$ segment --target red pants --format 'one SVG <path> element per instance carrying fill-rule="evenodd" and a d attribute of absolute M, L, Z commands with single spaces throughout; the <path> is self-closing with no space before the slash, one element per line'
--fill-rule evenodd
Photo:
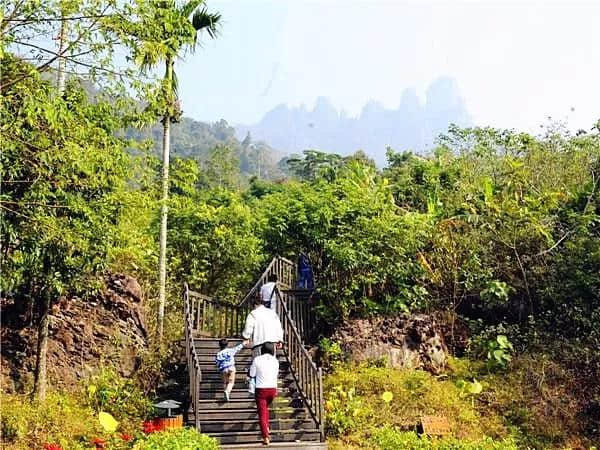
<path fill-rule="evenodd" d="M 256 388 L 255 393 L 255 398 L 258 412 L 260 427 L 263 439 L 269 437 L 269 406 L 273 400 L 277 395 L 277 388 Z"/>

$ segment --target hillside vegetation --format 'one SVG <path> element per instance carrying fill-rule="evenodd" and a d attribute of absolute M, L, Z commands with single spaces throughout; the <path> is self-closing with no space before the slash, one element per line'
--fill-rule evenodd
<path fill-rule="evenodd" d="M 140 433 L 155 387 L 142 381 L 162 379 L 183 331 L 180 288 L 186 282 L 199 291 L 232 302 L 245 293 L 274 254 L 294 259 L 302 252 L 310 258 L 316 278 L 319 339 L 327 364 L 328 431 L 333 447 L 414 448 L 589 448 L 600 443 L 600 122 L 574 134 L 555 123 L 537 134 L 483 127 L 450 127 L 424 155 L 388 148 L 386 168 L 380 169 L 361 151 L 344 157 L 311 149 L 277 167 L 262 161 L 261 148 L 250 136 L 239 144 L 225 121 L 210 126 L 181 118 L 172 64 L 188 45 L 196 44 L 196 26 L 219 19 L 199 9 L 203 22 L 190 23 L 191 12 L 172 3 L 141 0 L 132 2 L 79 2 L 84 14 L 73 19 L 82 38 L 69 54 L 93 59 L 99 71 L 107 66 L 115 42 L 122 42 L 129 52 L 132 73 L 105 74 L 105 89 L 91 99 L 75 75 L 54 84 L 53 60 L 46 65 L 12 50 L 65 19 L 70 3 L 25 1 L 15 5 L 21 26 L 0 25 L 1 39 L 9 45 L 0 57 L 1 211 L 1 306 L 17 312 L 9 319 L 37 338 L 35 376 L 15 392 L 3 392 L 2 443 L 18 449 L 59 442 L 66 448 L 91 448 L 93 433 L 106 433 L 95 420 L 106 405 L 135 395 L 141 406 L 118 417 L 125 433 L 139 433 L 139 445 L 163 438 Z M 112 369 L 103 363 L 78 385 L 52 392 L 57 380 L 46 380 L 46 360 L 54 309 L 72 299 L 93 302 L 110 273 L 136 277 L 141 284 L 151 338 L 150 351 L 131 379 L 110 378 Z M 443 318 L 446 343 L 455 356 L 447 373 L 436 378 L 424 372 L 386 370 L 377 360 L 357 367 L 347 362 L 331 338 L 336 326 L 353 317 L 423 313 Z M 443 413 L 453 425 L 453 435 L 438 443 L 413 433 L 419 414 Z M 176 149 L 167 172 L 156 155 L 155 141 L 162 136 L 147 129 L 158 122 L 172 133 Z M 160 212 L 166 218 L 166 302 L 159 302 Z M 166 78 L 139 81 L 133 76 L 159 64 L 166 63 Z M 203 443 L 206 437 L 192 434 L 164 436 L 167 443 L 193 439 Z M 101 32 L 86 34 L 88 24 L 99 15 Z M 164 334 L 159 313 L 159 304 L 165 307 Z M 105 16 L 103 6 L 119 9 Z"/>

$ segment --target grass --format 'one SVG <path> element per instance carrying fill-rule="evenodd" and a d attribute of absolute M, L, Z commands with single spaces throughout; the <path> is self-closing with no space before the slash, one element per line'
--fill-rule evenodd
<path fill-rule="evenodd" d="M 44 443 L 57 443 L 64 449 L 74 449 L 83 448 L 81 442 L 84 438 L 102 435 L 102 430 L 94 410 L 81 404 L 81 399 L 74 395 L 65 393 L 49 392 L 44 403 L 30 402 L 27 396 L 2 394 L 0 398 L 2 406 L 1 429 L 1 440 L 3 449 L 19 450 L 43 448 Z"/>
<path fill-rule="evenodd" d="M 515 358 L 507 370 L 502 372 L 489 372 L 484 362 L 451 358 L 447 375 L 438 377 L 420 370 L 397 370 L 366 365 L 337 365 L 325 380 L 325 398 L 331 450 L 361 448 L 385 449 L 402 448 L 413 449 L 473 449 L 554 448 L 593 448 L 594 440 L 583 437 L 581 418 L 577 408 L 577 394 L 570 384 L 571 376 L 556 363 L 540 356 L 525 355 Z M 443 440 L 433 440 L 416 435 L 422 415 L 437 415 L 449 418 L 452 434 Z M 468 388 L 475 379 L 482 387 L 481 393 L 471 393 Z M 392 393 L 392 400 L 387 401 L 382 397 L 385 392 Z"/>

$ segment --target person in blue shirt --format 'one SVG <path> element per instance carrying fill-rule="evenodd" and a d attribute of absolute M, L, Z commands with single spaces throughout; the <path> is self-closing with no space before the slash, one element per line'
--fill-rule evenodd
<path fill-rule="evenodd" d="M 219 341 L 220 351 L 216 354 L 215 361 L 218 369 L 221 373 L 223 377 L 224 389 L 224 397 L 226 401 L 229 401 L 231 392 L 235 382 L 236 369 L 235 364 L 235 354 L 239 352 L 243 348 L 243 344 L 240 344 L 234 347 L 228 347 L 228 340 L 224 338 Z"/>

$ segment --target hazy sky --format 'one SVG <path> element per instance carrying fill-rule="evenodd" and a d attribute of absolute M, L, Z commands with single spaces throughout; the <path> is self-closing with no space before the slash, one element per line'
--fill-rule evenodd
<path fill-rule="evenodd" d="M 232 123 L 254 124 L 269 110 L 280 103 L 313 105 L 317 96 L 328 96 L 337 108 L 355 116 L 369 99 L 378 100 L 391 109 L 397 107 L 403 90 L 413 86 L 421 96 L 432 81 L 441 76 L 455 77 L 475 124 L 534 130 L 549 117 L 567 120 L 572 128 L 588 128 L 600 118 L 600 0 L 580 1 L 500 1 L 310 0 L 207 0 L 209 9 L 221 12 L 224 20 L 221 37 L 214 41 L 203 38 L 204 45 L 178 65 L 178 71 L 185 114 L 197 119 L 212 121 L 223 118 Z"/>

